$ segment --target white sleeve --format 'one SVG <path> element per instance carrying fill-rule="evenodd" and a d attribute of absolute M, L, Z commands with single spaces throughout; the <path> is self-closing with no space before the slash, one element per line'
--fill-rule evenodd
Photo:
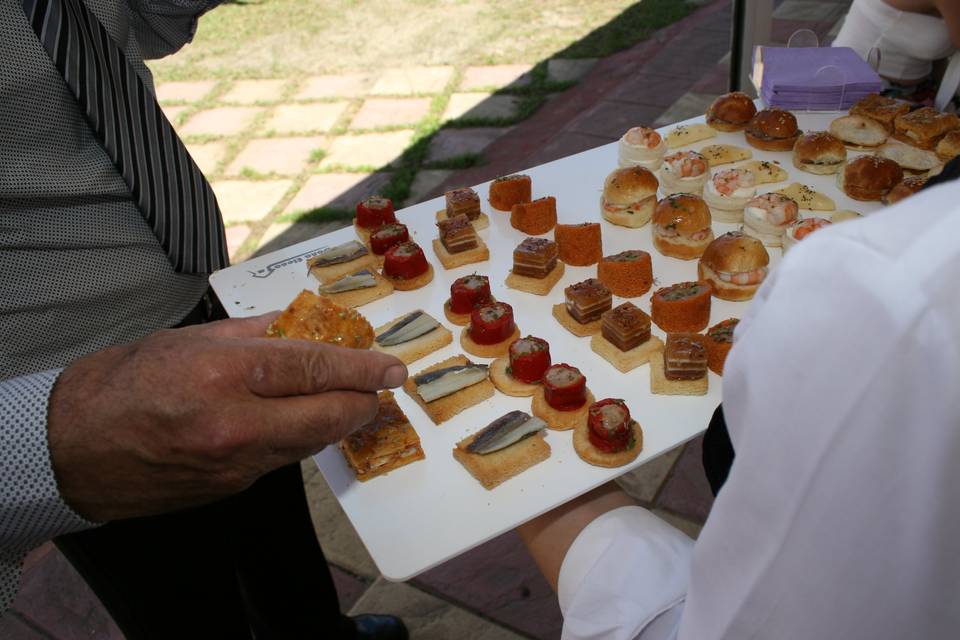
<path fill-rule="evenodd" d="M 9 607 L 19 587 L 21 562 L 28 551 L 55 536 L 96 526 L 77 515 L 61 498 L 50 458 L 47 440 L 47 405 L 50 392 L 60 372 L 56 370 L 0 381 L 0 614 Z"/>
<path fill-rule="evenodd" d="M 693 542 L 690 538 L 643 508 L 630 506 L 610 511 L 590 523 L 577 537 L 565 556 L 558 579 L 558 598 L 564 618 L 562 640 L 667 640 L 676 636 L 687 586 Z"/>

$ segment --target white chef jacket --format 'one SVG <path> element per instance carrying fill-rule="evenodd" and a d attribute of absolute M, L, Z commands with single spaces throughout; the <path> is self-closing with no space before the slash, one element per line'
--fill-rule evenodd
<path fill-rule="evenodd" d="M 735 332 L 735 344 L 724 368 L 724 409 L 737 459 L 696 544 L 640 507 L 620 508 L 594 521 L 578 536 L 564 560 L 559 579 L 559 601 L 565 617 L 563 639 L 798 640 L 886 640 L 960 638 L 960 185 L 953 183 L 929 189 L 866 219 L 819 230 L 793 248 L 763 286 Z"/>

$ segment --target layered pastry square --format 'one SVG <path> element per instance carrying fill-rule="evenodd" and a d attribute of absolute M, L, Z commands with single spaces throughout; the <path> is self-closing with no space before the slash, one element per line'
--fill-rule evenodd
<path fill-rule="evenodd" d="M 601 332 L 601 315 L 612 308 L 612 295 L 609 289 L 597 278 L 591 278 L 569 286 L 565 290 L 565 303 L 561 305 L 555 305 L 553 309 L 553 315 L 565 328 L 578 337 L 592 336 Z"/>
<path fill-rule="evenodd" d="M 474 220 L 480 217 L 481 212 L 479 195 L 471 188 L 467 187 L 448 191 L 445 193 L 446 211 L 447 219 L 463 214 L 467 216 L 469 220 Z"/>
<path fill-rule="evenodd" d="M 708 388 L 708 351 L 705 336 L 694 333 L 672 333 L 667 336 L 662 358 L 651 358 L 651 371 L 650 384 L 652 393 L 671 395 L 705 395 Z"/>
<path fill-rule="evenodd" d="M 563 275 L 565 266 L 559 261 L 559 251 L 557 243 L 545 238 L 527 238 L 515 248 L 513 255 L 513 268 L 506 281 L 507 286 L 516 289 L 539 295 L 546 295 Z"/>
<path fill-rule="evenodd" d="M 448 253 L 453 254 L 464 252 L 477 247 L 477 235 L 467 216 L 462 213 L 444 220 L 437 222 L 440 240 Z"/>
<path fill-rule="evenodd" d="M 365 481 L 421 459 L 425 458 L 418 435 L 397 403 L 392 392 L 384 390 L 378 394 L 379 406 L 378 413 L 372 421 L 346 437 L 339 443 L 339 447 L 350 467 L 356 472 L 358 480 Z"/>
<path fill-rule="evenodd" d="M 663 348 L 662 340 L 651 335 L 652 322 L 650 316 L 630 302 L 625 302 L 601 315 L 601 334 L 593 336 L 590 347 L 620 371 L 625 373 L 649 361 L 651 357 Z"/>

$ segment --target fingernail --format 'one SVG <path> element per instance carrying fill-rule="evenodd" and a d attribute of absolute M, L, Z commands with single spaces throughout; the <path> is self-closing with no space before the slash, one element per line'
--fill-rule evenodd
<path fill-rule="evenodd" d="M 407 371 L 405 366 L 401 365 L 391 365 L 386 371 L 384 377 L 384 385 L 389 388 L 393 388 L 400 387 L 405 381 L 407 377 Z"/>

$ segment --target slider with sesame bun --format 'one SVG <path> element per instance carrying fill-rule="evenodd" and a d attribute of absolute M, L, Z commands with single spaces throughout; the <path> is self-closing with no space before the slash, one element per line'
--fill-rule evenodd
<path fill-rule="evenodd" d="M 639 165 L 615 170 L 605 180 L 601 203 L 602 217 L 611 223 L 627 227 L 636 228 L 641 227 L 650 221 L 656 204 L 656 196 L 659 185 L 657 177 L 649 170 Z"/>
<path fill-rule="evenodd" d="M 839 188 L 851 198 L 862 201 L 879 201 L 898 183 L 903 179 L 903 170 L 895 161 L 877 156 L 860 156 L 848 162 L 837 175 L 837 183 Z"/>
<path fill-rule="evenodd" d="M 709 208 L 701 197 L 690 194 L 671 194 L 659 202 L 653 215 L 652 235 L 654 245 L 663 255 L 688 260 L 699 257 L 714 238 L 711 226 L 712 220 Z"/>
<path fill-rule="evenodd" d="M 767 275 L 769 260 L 769 256 L 762 242 L 739 231 L 733 231 L 720 236 L 707 247 L 698 265 L 699 278 L 710 283 L 714 297 L 726 300 L 739 301 L 751 299 Z"/>
<path fill-rule="evenodd" d="M 841 140 L 827 132 L 821 131 L 804 134 L 796 142 L 793 149 L 793 163 L 795 167 L 812 174 L 824 175 L 836 173 L 840 170 L 847 157 L 846 147 Z"/>
<path fill-rule="evenodd" d="M 787 111 L 775 108 L 761 110 L 753 117 L 747 126 L 745 132 L 746 141 L 752 146 L 758 149 L 768 151 L 791 151 L 801 132 L 800 133 L 795 115 Z"/>
<path fill-rule="evenodd" d="M 711 128 L 721 131 L 730 132 L 744 129 L 757 112 L 754 102 L 745 94 L 741 92 L 731 92 L 716 98 L 706 112 L 706 122 Z"/>

